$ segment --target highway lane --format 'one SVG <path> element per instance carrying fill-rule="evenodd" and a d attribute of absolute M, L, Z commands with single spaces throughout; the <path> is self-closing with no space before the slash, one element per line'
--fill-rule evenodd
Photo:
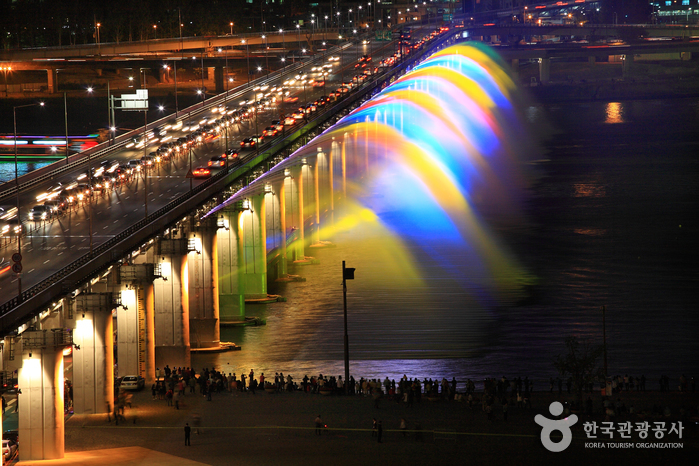
<path fill-rule="evenodd" d="M 56 272 L 76 258 L 90 250 L 89 220 L 87 203 L 83 203 L 68 210 L 58 217 L 46 222 L 25 222 L 25 235 L 22 240 L 23 270 L 22 277 L 22 288 L 26 289 Z M 128 183 L 120 185 L 93 199 L 92 231 L 92 242 L 93 248 L 114 236 L 145 216 L 143 174 Z M 290 86 L 290 100 L 299 99 L 294 102 L 287 101 L 283 105 L 283 111 L 288 114 L 302 102 L 312 101 L 338 87 L 344 76 L 346 82 L 356 73 L 354 68 L 357 58 L 372 51 L 373 63 L 393 54 L 395 45 L 387 42 L 383 47 L 368 45 L 352 46 L 344 51 L 330 75 L 326 79 L 325 89 L 321 86 Z M 190 180 L 185 177 L 190 165 L 188 154 L 176 157 L 170 162 L 162 163 L 148 173 L 148 211 L 153 213 L 189 189 Z M 273 107 L 262 111 L 257 116 L 257 125 L 254 119 L 229 127 L 228 136 L 228 147 L 239 147 L 238 141 L 263 130 L 274 119 L 278 119 L 279 108 Z M 212 138 L 192 151 L 192 167 L 203 165 L 214 155 L 220 155 L 225 148 L 226 139 L 224 133 L 223 137 Z M 17 277 L 11 273 L 4 273 L 0 278 L 0 303 L 10 299 L 17 291 Z M 35 202 L 36 196 L 45 191 L 50 183 L 47 182 L 21 193 L 22 216 L 26 218 L 27 211 Z M 100 161 L 107 159 L 123 162 L 143 156 L 143 150 L 122 149 L 93 161 L 93 166 L 98 166 Z M 311 78 L 311 68 L 328 62 L 329 54 L 320 53 L 313 62 L 303 68 Z M 251 100 L 255 91 L 246 91 L 233 96 L 228 102 L 230 108 L 243 99 Z M 83 169 L 63 174 L 53 181 L 69 182 L 74 180 Z M 180 115 L 178 120 L 196 119 L 213 113 L 208 109 L 191 115 Z M 16 242 L 0 250 L 0 256 L 9 256 L 16 251 Z M 270 86 L 281 85 L 281 79 L 285 80 L 296 75 L 292 73 L 270 81 Z M 240 157 L 250 156 L 254 150 L 241 151 Z M 151 144 L 145 152 L 154 151 L 159 144 Z M 175 138 L 182 136 L 182 131 L 171 135 Z M 11 198 L 3 200 L 3 204 L 15 201 Z M 192 184 L 196 186 L 200 181 L 195 179 Z"/>

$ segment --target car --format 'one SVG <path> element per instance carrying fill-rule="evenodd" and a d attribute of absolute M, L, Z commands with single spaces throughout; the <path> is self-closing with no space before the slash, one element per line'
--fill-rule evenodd
<path fill-rule="evenodd" d="M 276 135 L 278 131 L 277 130 L 275 127 L 269 126 L 270 127 L 266 127 L 262 134 L 266 137 L 272 137 Z"/>
<path fill-rule="evenodd" d="M 10 440 L 16 443 L 18 443 L 18 430 L 7 430 L 3 432 L 2 439 L 5 440 Z"/>
<path fill-rule="evenodd" d="M 2 439 L 2 451 L 4 459 L 4 462 L 8 462 L 13 460 L 18 454 L 18 444 L 12 440 L 6 439 Z"/>
<path fill-rule="evenodd" d="M 212 156 L 208 163 L 208 167 L 218 167 L 218 168 L 227 166 L 226 165 L 226 160 L 224 157 L 218 156 L 214 156 L 213 158 Z"/>
<path fill-rule="evenodd" d="M 0 221 L 7 221 L 12 219 L 16 217 L 17 215 L 18 210 L 16 206 L 7 205 L 5 206 L 0 206 Z"/>
<path fill-rule="evenodd" d="M 52 210 L 50 206 L 42 205 L 35 205 L 30 211 L 28 215 L 29 216 L 29 220 L 33 221 L 48 220 L 51 216 Z"/>
<path fill-rule="evenodd" d="M 50 208 L 51 214 L 56 215 L 61 212 L 67 207 L 67 203 L 66 199 L 62 196 L 44 201 L 44 205 Z"/>
<path fill-rule="evenodd" d="M 292 113 L 292 117 L 296 120 L 300 120 L 304 119 L 304 113 L 300 111 L 299 111 Z"/>
<path fill-rule="evenodd" d="M 204 178 L 209 178 L 211 175 L 211 171 L 209 168 L 205 167 L 198 167 L 193 170 L 192 175 L 195 178 L 203 179 Z"/>
<path fill-rule="evenodd" d="M 230 159 L 238 157 L 239 154 L 237 150 L 233 149 L 228 149 L 222 156 L 222 157 Z"/>
<path fill-rule="evenodd" d="M 284 125 L 288 125 L 287 126 L 296 124 L 296 119 L 291 116 L 287 116 L 289 117 L 285 117 L 283 121 Z"/>
<path fill-rule="evenodd" d="M 249 137 L 244 139 L 243 139 L 240 144 L 241 147 L 243 148 L 250 147 L 254 147 L 256 144 L 256 142 L 253 138 Z"/>
<path fill-rule="evenodd" d="M 128 162 L 128 167 L 134 171 L 140 171 L 142 163 L 140 159 L 133 159 Z"/>
<path fill-rule="evenodd" d="M 336 94 L 342 95 L 340 94 L 345 94 L 349 92 L 349 87 L 345 86 L 342 86 L 338 88 L 336 92 L 338 93 Z"/>
<path fill-rule="evenodd" d="M 128 375 L 123 377 L 120 384 L 120 389 L 125 390 L 138 390 L 142 389 L 145 385 L 145 381 L 143 377 L 139 376 L 132 375 Z"/>
<path fill-rule="evenodd" d="M 11 270 L 11 265 L 10 261 L 6 259 L 3 257 L 4 258 L 0 258 L 0 277 Z"/>
<path fill-rule="evenodd" d="M 282 131 L 283 129 L 283 123 L 279 120 L 274 120 L 271 122 L 271 126 L 275 128 L 278 131 Z"/>

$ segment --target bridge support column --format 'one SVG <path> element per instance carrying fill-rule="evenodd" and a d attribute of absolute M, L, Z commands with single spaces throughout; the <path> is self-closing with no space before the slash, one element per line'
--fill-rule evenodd
<path fill-rule="evenodd" d="M 286 277 L 288 273 L 287 269 L 286 246 L 286 216 L 283 208 L 285 200 L 284 183 L 282 182 L 269 187 L 269 190 L 265 193 L 266 233 L 269 242 L 268 249 L 275 251 L 273 257 L 268 257 L 267 269 L 268 279 L 273 280 Z"/>
<path fill-rule="evenodd" d="M 248 210 L 244 210 L 241 214 L 240 224 L 243 247 L 243 262 L 241 271 L 244 278 L 245 299 L 262 299 L 267 298 L 267 273 L 266 232 L 265 193 L 256 195 L 248 199 Z"/>
<path fill-rule="evenodd" d="M 245 320 L 245 302 L 244 298 L 245 292 L 242 277 L 243 260 L 242 255 L 242 236 L 239 227 L 240 223 L 241 211 L 235 208 L 227 208 L 222 211 L 217 219 L 217 237 L 219 309 L 221 323 L 241 322 Z"/>
<path fill-rule="evenodd" d="M 51 94 L 55 92 L 56 72 L 54 69 L 47 69 L 47 92 Z"/>
<path fill-rule="evenodd" d="M 290 235 L 295 237 L 291 243 L 287 248 L 287 259 L 293 262 L 305 260 L 304 216 L 303 205 L 304 205 L 303 192 L 303 179 L 301 166 L 295 166 L 289 169 L 289 176 L 285 180 L 285 192 L 289 194 L 286 197 L 286 205 L 284 206 L 287 223 L 290 227 Z"/>
<path fill-rule="evenodd" d="M 75 414 L 89 414 L 106 413 L 108 409 L 113 408 L 114 396 L 114 348 L 112 311 L 113 303 L 112 293 L 93 293 L 78 295 L 74 301 L 74 310 L 70 319 L 66 319 L 66 325 L 73 330 L 73 342 L 81 348 L 72 352 L 73 373 L 72 377 L 73 397 L 73 409 Z"/>
<path fill-rule="evenodd" d="M 332 148 L 326 154 L 320 147 L 317 156 L 319 188 L 318 193 L 319 205 L 319 209 L 323 216 L 326 223 L 332 224 L 334 220 L 334 176 Z"/>
<path fill-rule="evenodd" d="M 515 75 L 513 76 L 519 77 L 519 59 L 512 59 L 511 61 L 511 65 L 512 73 Z"/>
<path fill-rule="evenodd" d="M 57 345 L 53 339 L 57 332 L 41 330 L 37 331 L 25 331 L 21 336 L 22 349 L 21 354 L 22 363 L 18 373 L 18 385 L 22 392 L 18 397 L 19 409 L 19 436 L 22 440 L 22 460 L 36 460 L 59 459 L 64 457 L 64 387 L 63 346 Z"/>
<path fill-rule="evenodd" d="M 214 218 L 214 222 L 213 226 L 206 221 L 196 230 L 189 233 L 190 252 L 187 256 L 187 282 L 183 287 L 188 296 L 190 324 L 190 347 L 195 348 L 216 348 L 220 346 L 218 279 L 217 234 Z"/>
<path fill-rule="evenodd" d="M 303 197 L 305 202 L 304 209 L 308 216 L 308 223 L 309 231 L 307 236 L 309 237 L 309 246 L 320 243 L 320 217 L 318 193 L 319 192 L 318 177 L 318 164 L 316 159 L 312 166 L 310 158 L 307 164 L 302 165 L 302 173 L 305 177 L 304 184 L 305 192 Z M 304 224 L 306 223 L 304 218 Z"/>
<path fill-rule="evenodd" d="M 625 77 L 629 76 L 632 74 L 634 62 L 634 58 L 633 54 L 628 54 L 624 56 L 622 67 L 622 76 Z"/>
<path fill-rule="evenodd" d="M 214 68 L 214 80 L 215 90 L 217 94 L 223 93 L 225 91 L 224 86 L 224 72 L 223 67 L 218 66 Z"/>
<path fill-rule="evenodd" d="M 153 264 L 143 263 L 142 264 L 122 265 L 119 270 L 120 278 L 120 283 L 124 284 L 126 289 L 119 288 L 123 307 L 117 310 L 117 364 L 119 376 L 132 375 L 140 375 L 149 383 L 155 380 L 155 343 L 154 320 L 154 296 L 153 281 L 155 277 Z"/>
<path fill-rule="evenodd" d="M 186 242 L 175 239 L 162 239 L 159 244 L 160 254 L 154 257 L 160 270 L 160 277 L 153 281 L 154 295 L 155 363 L 156 368 L 161 368 L 167 365 L 175 367 L 191 367 L 190 347 L 189 314 L 188 304 L 184 298 L 185 294 L 184 285 L 187 259 L 186 254 Z M 172 244 L 178 245 L 183 244 L 182 250 L 176 250 Z"/>
<path fill-rule="evenodd" d="M 542 84 L 548 83 L 550 80 L 550 59 L 546 58 L 539 58 L 539 79 Z"/>

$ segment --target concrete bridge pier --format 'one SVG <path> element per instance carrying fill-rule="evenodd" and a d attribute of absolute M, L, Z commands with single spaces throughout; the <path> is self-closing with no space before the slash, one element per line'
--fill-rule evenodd
<path fill-rule="evenodd" d="M 52 69 L 47 69 L 47 91 L 51 94 L 55 92 L 56 90 L 57 73 L 56 70 Z"/>
<path fill-rule="evenodd" d="M 242 238 L 243 251 L 242 256 L 243 260 L 239 268 L 241 274 L 244 280 L 243 286 L 246 300 L 267 298 L 267 238 L 265 193 L 253 196 L 245 201 L 240 215 L 239 224 L 239 234 Z"/>
<path fill-rule="evenodd" d="M 154 317 L 154 292 L 153 283 L 155 279 L 155 268 L 153 264 L 147 263 L 133 264 L 120 266 L 116 276 L 118 283 L 113 288 L 115 292 L 119 292 L 122 307 L 117 309 L 117 364 L 119 376 L 132 375 L 140 375 L 149 383 L 155 382 L 155 340 Z M 139 261 L 146 261 L 144 256 L 136 256 Z"/>
<path fill-rule="evenodd" d="M 156 368 L 161 368 L 167 365 L 178 367 L 191 367 L 189 316 L 189 302 L 185 299 L 186 293 L 184 287 L 187 262 L 187 239 L 171 232 L 168 237 L 160 239 L 155 245 L 152 259 L 156 270 L 160 271 L 159 276 L 153 281 L 154 293 L 155 362 Z"/>
<path fill-rule="evenodd" d="M 633 71 L 634 63 L 634 58 L 633 54 L 628 54 L 623 56 L 622 71 L 622 75 L 623 77 L 627 77 L 631 75 Z"/>
<path fill-rule="evenodd" d="M 318 174 L 317 178 L 318 190 L 317 196 L 319 204 L 318 209 L 325 222 L 329 224 L 333 224 L 334 218 L 334 175 L 332 149 L 327 153 L 319 146 L 316 161 L 318 169 Z M 324 236 L 321 230 L 321 238 Z"/>
<path fill-rule="evenodd" d="M 546 58 L 539 58 L 539 78 L 541 83 L 544 84 L 548 83 L 550 80 L 550 59 Z"/>
<path fill-rule="evenodd" d="M 519 70 L 520 60 L 518 59 L 512 59 L 511 62 L 511 67 L 513 75 L 518 78 L 519 76 Z"/>
<path fill-rule="evenodd" d="M 185 298 L 189 304 L 190 334 L 190 348 L 218 348 L 220 344 L 219 311 L 218 278 L 217 237 L 216 220 L 212 218 L 196 222 L 191 218 L 187 234 L 188 242 L 188 250 L 185 276 L 186 280 L 183 284 L 183 291 L 187 294 Z"/>
<path fill-rule="evenodd" d="M 287 260 L 293 262 L 300 263 L 306 260 L 304 247 L 305 243 L 304 220 L 304 202 L 303 195 L 304 191 L 303 182 L 303 171 L 302 166 L 297 165 L 289 168 L 285 174 L 287 175 L 284 181 L 285 198 L 284 212 L 286 219 L 287 226 L 290 230 L 288 234 L 293 237 L 290 244 L 287 244 Z"/>
<path fill-rule="evenodd" d="M 106 413 L 114 407 L 114 347 L 112 310 L 114 306 L 113 293 L 85 293 L 77 296 L 68 306 L 72 306 L 65 318 L 65 326 L 73 330 L 73 340 L 76 346 L 72 354 L 73 373 L 72 377 L 73 397 L 73 409 L 75 414 L 91 414 Z"/>
<path fill-rule="evenodd" d="M 64 457 L 64 380 L 63 349 L 73 343 L 62 328 L 53 330 L 28 330 L 22 333 L 16 344 L 21 345 L 21 366 L 18 372 L 18 386 L 22 393 L 18 395 L 19 411 L 19 436 L 22 440 L 22 460 L 36 460 L 59 459 Z"/>
<path fill-rule="evenodd" d="M 245 318 L 245 296 L 244 281 L 242 276 L 243 254 L 242 235 L 239 227 L 241 219 L 242 210 L 237 205 L 223 210 L 217 218 L 217 232 L 216 236 L 217 246 L 218 270 L 219 316 L 222 323 L 244 322 Z"/>
<path fill-rule="evenodd" d="M 266 186 L 265 197 L 265 217 L 268 256 L 267 259 L 267 268 L 268 280 L 284 279 L 288 276 L 287 265 L 287 255 L 286 218 L 284 206 L 286 199 L 283 181 Z"/>
<path fill-rule="evenodd" d="M 304 225 L 307 230 L 305 235 L 308 242 L 304 246 L 312 246 L 320 243 L 320 229 L 319 231 L 320 220 L 319 201 L 318 196 L 319 192 L 318 179 L 318 165 L 317 160 L 310 158 L 302 165 L 302 173 L 305 178 L 303 184 L 305 191 L 303 196 L 304 202 L 304 211 L 308 217 L 303 218 Z"/>

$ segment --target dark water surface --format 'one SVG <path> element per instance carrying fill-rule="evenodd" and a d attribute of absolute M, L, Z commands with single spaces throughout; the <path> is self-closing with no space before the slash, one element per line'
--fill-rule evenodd
<path fill-rule="evenodd" d="M 475 378 L 527 375 L 540 382 L 555 374 L 551 359 L 563 350 L 564 337 L 573 334 L 602 342 L 602 305 L 606 306 L 606 326 L 610 372 L 655 378 L 663 373 L 676 378 L 682 373 L 695 376 L 699 371 L 699 320 L 697 275 L 699 123 L 699 101 L 693 99 L 533 106 L 525 110 L 534 132 L 540 132 L 542 149 L 534 168 L 538 175 L 528 194 L 526 222 L 500 232 L 521 262 L 539 280 L 526 300 L 514 301 L 506 297 L 496 302 L 478 299 L 476 290 L 463 290 L 457 279 L 417 284 L 400 276 L 385 275 L 370 250 L 343 247 L 343 237 L 334 238 L 337 248 L 307 251 L 322 263 L 289 270 L 306 278 L 307 282 L 276 285 L 269 290 L 287 297 L 286 303 L 247 307 L 247 314 L 266 318 L 267 326 L 222 330 L 222 340 L 239 343 L 243 351 L 192 357 L 194 367 L 215 366 L 229 372 L 285 372 L 301 378 L 304 374 L 344 374 L 341 261 L 357 269 L 355 280 L 348 282 L 349 332 L 352 375 L 368 377 L 401 376 Z"/>

